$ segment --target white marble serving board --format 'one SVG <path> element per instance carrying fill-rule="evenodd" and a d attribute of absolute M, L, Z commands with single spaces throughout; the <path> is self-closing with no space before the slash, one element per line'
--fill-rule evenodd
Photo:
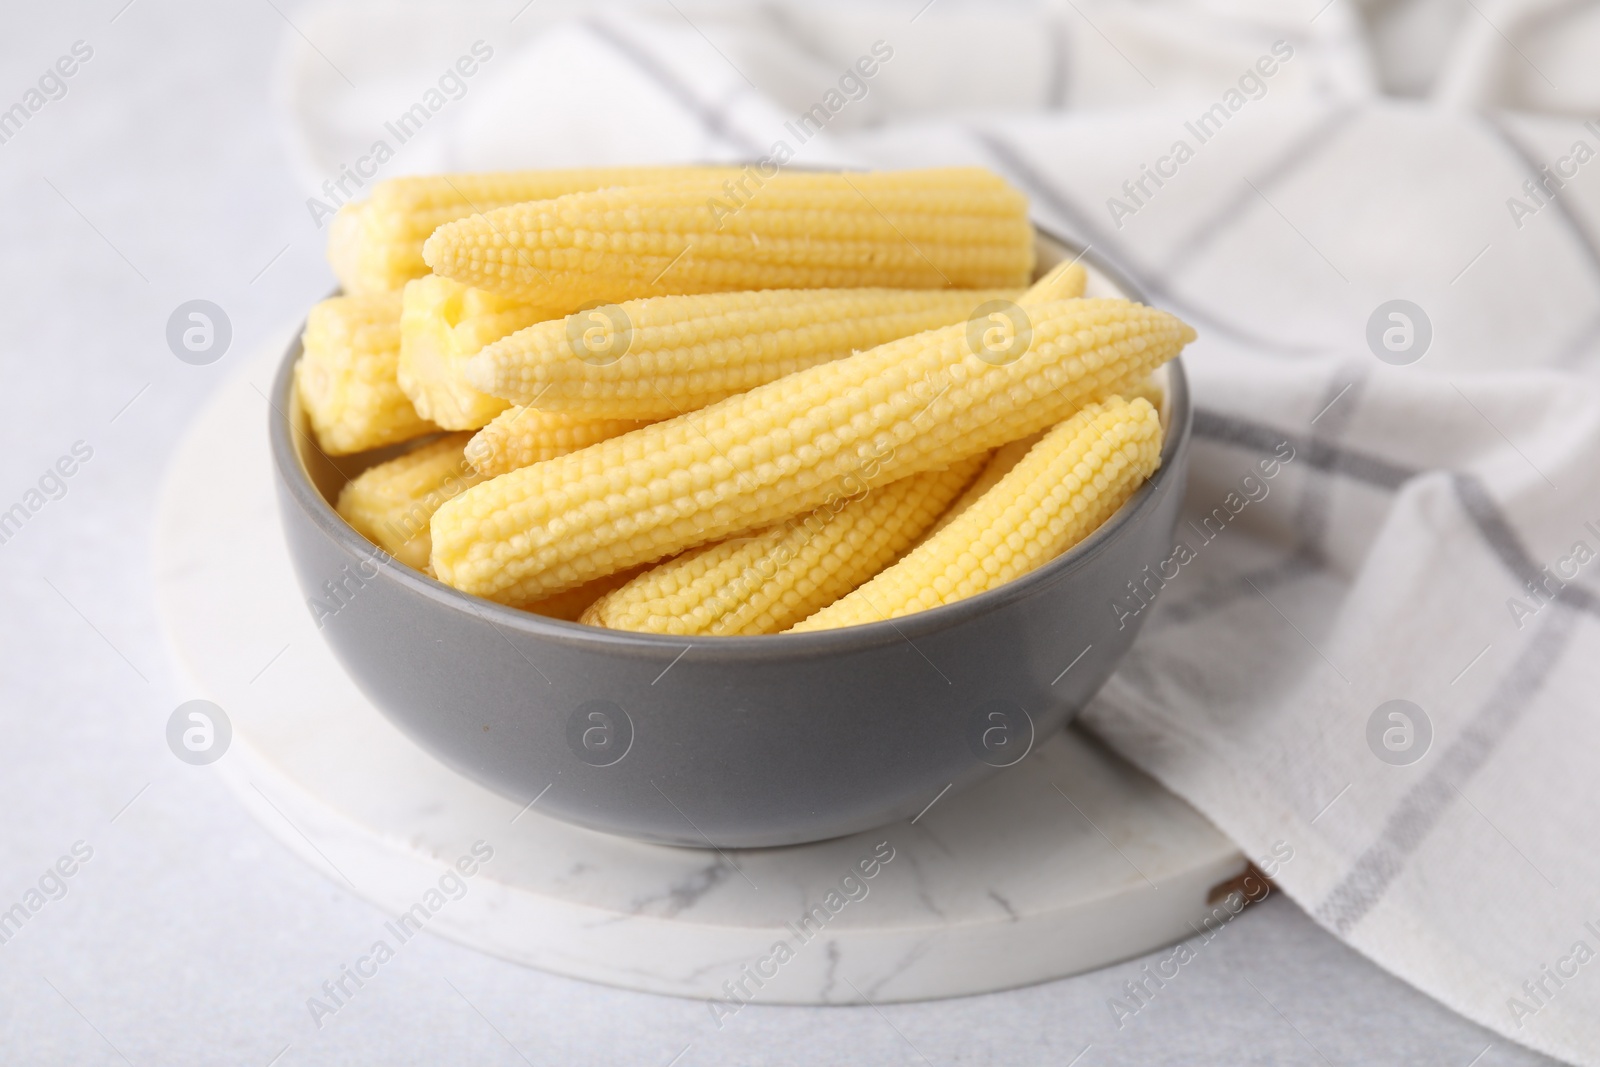
<path fill-rule="evenodd" d="M 917 820 L 815 845 L 722 853 L 640 843 L 571 826 L 505 799 L 449 770 L 411 742 L 359 694 L 322 643 L 291 572 L 277 518 L 266 434 L 269 387 L 281 344 L 243 366 L 198 419 L 172 462 L 158 518 L 155 571 L 160 608 L 173 651 L 201 696 L 225 708 L 234 732 L 228 752 L 213 766 L 265 827 L 314 866 L 394 917 L 422 902 L 454 862 L 480 840 L 494 851 L 459 895 L 428 915 L 425 928 L 484 951 L 546 970 L 633 989 L 723 999 L 738 982 L 760 1002 L 813 1004 L 911 1000 L 991 991 L 1081 972 L 1179 940 L 1211 912 L 1207 894 L 1244 871 L 1245 858 L 1200 815 L 1074 729 L 1042 741 L 1029 757 L 969 792 L 940 798 Z M 864 857 L 891 852 L 870 878 L 839 886 Z M 823 915 L 800 937 L 791 925 L 815 905 Z"/>

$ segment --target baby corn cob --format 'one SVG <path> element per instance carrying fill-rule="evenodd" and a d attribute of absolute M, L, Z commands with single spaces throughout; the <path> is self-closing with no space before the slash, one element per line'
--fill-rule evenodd
<path fill-rule="evenodd" d="M 1028 288 L 1025 298 L 1038 302 L 1050 300 L 1079 298 L 1083 296 L 1087 285 L 1087 269 L 1077 260 L 1060 263 L 1049 270 Z"/>
<path fill-rule="evenodd" d="M 511 604 L 525 603 L 602 575 L 772 523 L 835 497 L 956 462 L 1050 426 L 1133 376 L 1143 377 L 1195 337 L 1191 329 L 1171 315 L 1122 300 L 1076 299 L 1030 305 L 1031 337 L 1027 349 L 1006 363 L 986 363 L 969 346 L 965 323 L 926 332 L 808 369 L 705 408 L 508 474 L 463 493 L 440 508 L 433 519 L 433 566 L 440 579 L 464 591 Z"/>
<path fill-rule="evenodd" d="M 1022 439 L 1005 444 L 990 454 L 977 476 L 935 522 L 915 543 L 919 545 L 944 528 L 998 483 L 1029 451 L 1045 434 L 1039 432 Z"/>
<path fill-rule="evenodd" d="M 1144 398 L 1155 408 L 1160 411 L 1165 398 L 1165 390 L 1152 375 L 1130 385 L 1126 390 L 1118 390 L 1127 399 Z"/>
<path fill-rule="evenodd" d="M 687 553 L 652 569 L 591 605 L 579 621 L 608 628 L 680 635 L 746 635 L 781 632 L 852 590 L 898 557 L 935 519 L 977 473 L 983 457 L 972 457 L 943 470 L 913 475 L 850 500 L 842 499 L 743 538 L 737 538 Z"/>
<path fill-rule="evenodd" d="M 647 298 L 591 310 L 529 327 L 489 345 L 464 363 L 463 378 L 481 391 L 545 410 L 597 418 L 663 419 L 697 409 L 784 376 L 901 337 L 963 320 L 986 301 L 1019 298 L 1019 290 L 814 289 L 749 291 Z M 603 357 L 584 344 L 589 329 L 601 330 Z"/>
<path fill-rule="evenodd" d="M 450 280 L 431 276 L 412 281 L 405 286 L 400 326 L 400 356 L 397 371 L 398 384 L 420 414 L 444 429 L 464 430 L 481 428 L 510 405 L 506 400 L 482 393 L 467 382 L 462 373 L 465 361 L 485 346 L 531 324 L 552 317 L 555 313 L 492 293 L 472 289 Z"/>
<path fill-rule="evenodd" d="M 546 617 L 572 622 L 577 622 L 587 609 L 601 598 L 628 583 L 644 571 L 645 567 L 638 567 L 603 577 L 523 606 L 523 610 Z"/>
<path fill-rule="evenodd" d="M 320 302 L 311 309 L 302 339 L 303 353 L 295 369 L 297 392 L 320 448 L 329 455 L 349 454 L 392 444 L 431 432 L 436 428 L 419 415 L 396 381 L 400 349 L 400 294 L 384 294 L 364 297 L 338 297 Z"/>
<path fill-rule="evenodd" d="M 336 510 L 358 532 L 399 561 L 418 570 L 427 570 L 430 551 L 430 520 L 437 506 L 482 479 L 465 460 L 462 449 L 471 435 L 457 432 L 431 441 L 395 459 L 371 467 L 346 484 L 339 494 Z"/>
<path fill-rule="evenodd" d="M 492 477 L 579 450 L 597 442 L 621 435 L 645 425 L 639 421 L 619 419 L 593 419 L 545 412 L 519 406 L 507 409 L 475 434 L 465 448 L 466 458 L 477 473 L 485 477 Z"/>
<path fill-rule="evenodd" d="M 537 302 L 579 306 L 588 301 L 619 301 L 646 296 L 748 289 L 853 287 L 944 288 L 1008 287 L 1024 285 L 1033 265 L 1032 229 L 1024 196 L 981 167 L 853 174 L 780 174 L 764 180 L 747 196 L 733 196 L 713 180 L 608 189 L 510 206 L 442 225 L 424 245 L 424 258 L 435 272 L 470 285 Z"/>
<path fill-rule="evenodd" d="M 401 290 L 407 281 L 429 273 L 422 256 L 422 245 L 438 226 L 467 216 L 518 203 L 609 187 L 716 177 L 718 181 L 737 175 L 733 168 L 682 167 L 623 167 L 588 169 L 523 171 L 392 178 L 376 184 L 369 199 L 343 205 L 331 223 L 327 256 L 346 294 L 360 294 Z"/>
<path fill-rule="evenodd" d="M 792 632 L 820 630 L 890 619 L 944 605 L 992 589 L 1037 567 L 1083 539 L 1111 516 L 1159 465 L 1162 434 L 1158 415 L 1148 401 L 1111 397 L 1101 404 L 1090 404 L 1049 433 L 983 497 L 927 541 L 861 587 L 794 627 Z"/>

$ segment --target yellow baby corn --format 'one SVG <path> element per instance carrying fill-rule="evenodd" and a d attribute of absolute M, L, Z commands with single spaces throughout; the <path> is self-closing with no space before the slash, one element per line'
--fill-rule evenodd
<path fill-rule="evenodd" d="M 342 206 L 330 225 L 328 258 L 346 294 L 398 291 L 410 280 L 429 273 L 422 256 L 423 243 L 441 225 L 467 216 L 517 203 L 609 187 L 715 177 L 720 181 L 738 174 L 731 168 L 681 167 L 622 167 L 587 169 L 521 171 L 403 177 L 378 182 L 369 199 Z"/>
<path fill-rule="evenodd" d="M 527 326 L 553 316 L 553 312 L 481 290 L 472 289 L 448 279 L 430 276 L 412 281 L 405 286 L 400 326 L 400 356 L 397 371 L 398 384 L 420 414 L 444 429 L 460 430 L 481 428 L 509 406 L 507 401 L 478 391 L 463 378 L 464 362 L 485 346 Z"/>
<path fill-rule="evenodd" d="M 1073 260 L 1058 264 L 1049 270 L 1028 288 L 1024 299 L 1040 302 L 1048 300 L 1079 298 L 1083 296 L 1087 285 L 1087 270 L 1079 260 Z"/>
<path fill-rule="evenodd" d="M 917 545 L 939 532 L 998 483 L 1028 452 L 1045 434 L 1041 431 L 1020 440 L 1007 443 L 988 455 L 982 469 L 975 478 L 927 531 L 916 541 Z"/>
<path fill-rule="evenodd" d="M 1156 380 L 1156 376 L 1152 375 L 1130 385 L 1127 389 L 1118 391 L 1127 399 L 1144 398 L 1155 408 L 1160 411 L 1165 398 L 1165 388 Z"/>
<path fill-rule="evenodd" d="M 572 622 L 577 622 L 587 609 L 601 598 L 628 583 L 644 571 L 645 567 L 635 567 L 621 572 L 603 577 L 523 606 L 523 610 L 546 617 Z"/>
<path fill-rule="evenodd" d="M 608 628 L 680 635 L 748 635 L 781 632 L 842 596 L 895 560 L 937 517 L 977 473 L 983 457 L 974 457 L 942 470 L 913 475 L 850 499 L 842 498 L 744 538 L 737 538 L 690 552 L 658 566 L 595 602 L 579 621 Z"/>
<path fill-rule="evenodd" d="M 545 412 L 519 406 L 509 408 L 474 435 L 465 450 L 467 460 L 481 476 L 492 477 L 577 450 L 636 429 L 645 424 L 634 420 L 585 418 Z"/>
<path fill-rule="evenodd" d="M 1104 403 L 1088 405 L 1048 434 L 992 489 L 939 532 L 863 586 L 792 628 L 796 632 L 834 628 L 890 619 L 948 604 L 996 587 L 1030 571 L 1086 537 L 1110 517 L 1159 466 L 1162 437 L 1159 417 L 1148 401 L 1110 397 Z"/>
<path fill-rule="evenodd" d="M 792 373 L 910 334 L 964 320 L 986 301 L 1018 298 L 1019 290 L 814 289 L 749 291 L 647 298 L 594 309 L 532 326 L 488 345 L 464 363 L 463 378 L 481 391 L 546 410 L 595 417 L 660 420 L 694 410 Z"/>
<path fill-rule="evenodd" d="M 464 459 L 463 450 L 470 435 L 463 432 L 442 436 L 392 460 L 371 467 L 346 484 L 340 492 L 336 510 L 358 532 L 405 565 L 427 571 L 430 551 L 430 520 L 437 506 L 482 479 Z"/>
<path fill-rule="evenodd" d="M 295 369 L 297 392 L 320 448 L 329 455 L 343 455 L 389 445 L 434 431 L 435 427 L 418 414 L 396 381 L 400 347 L 400 294 L 363 297 L 338 297 L 320 302 L 311 309 L 302 339 L 303 353 Z"/>
<path fill-rule="evenodd" d="M 580 305 L 588 301 L 620 301 L 644 296 L 754 289 L 850 287 L 945 288 L 1015 287 L 1025 283 L 1033 265 L 1033 233 L 1023 195 L 981 167 L 850 174 L 779 174 L 731 192 L 712 181 L 606 189 L 510 206 L 442 225 L 424 245 L 424 258 L 437 274 L 534 302 Z"/>
<path fill-rule="evenodd" d="M 705 408 L 502 476 L 446 503 L 434 515 L 432 563 L 440 579 L 467 592 L 512 604 L 525 603 L 605 574 L 775 522 L 837 496 L 945 466 L 1050 426 L 1130 377 L 1146 375 L 1194 338 L 1193 330 L 1169 314 L 1122 300 L 1074 299 L 1031 305 L 1029 344 L 997 363 L 977 357 L 963 323 L 926 332 L 802 371 Z"/>

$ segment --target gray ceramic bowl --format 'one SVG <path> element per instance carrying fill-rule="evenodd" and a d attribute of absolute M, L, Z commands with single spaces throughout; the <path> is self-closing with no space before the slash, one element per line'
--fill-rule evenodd
<path fill-rule="evenodd" d="M 417 743 L 459 772 L 521 803 L 538 798 L 539 812 L 593 828 L 649 841 L 701 847 L 777 846 L 826 839 L 914 816 L 948 786 L 961 790 L 1021 758 L 1037 740 L 1061 728 L 1105 682 L 1139 630 L 1136 621 L 1120 629 L 1111 603 L 1142 568 L 1168 556 L 1184 488 L 1191 416 L 1185 377 L 1176 361 L 1165 371 L 1167 434 L 1160 471 L 1101 529 L 1075 549 L 1002 588 L 944 607 L 884 623 L 806 634 L 691 639 L 610 631 L 544 618 L 466 595 L 375 552 L 329 505 L 357 465 L 339 469 L 312 445 L 291 384 L 299 342 L 289 349 L 275 382 L 271 435 L 281 516 L 301 586 L 308 597 L 325 597 L 328 581 L 343 589 L 343 607 L 323 620 L 322 635 L 361 690 Z M 1118 271 L 1088 255 L 1093 295 L 1140 295 Z M 1077 250 L 1041 233 L 1041 270 Z"/>

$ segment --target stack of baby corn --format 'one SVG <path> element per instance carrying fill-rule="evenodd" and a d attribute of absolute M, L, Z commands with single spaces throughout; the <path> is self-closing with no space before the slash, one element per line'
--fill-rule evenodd
<path fill-rule="evenodd" d="M 296 375 L 300 403 L 318 447 L 332 457 L 388 449 L 340 492 L 338 512 L 385 553 L 463 591 L 546 615 L 612 628 L 684 635 L 745 635 L 838 627 L 895 618 L 993 589 L 1056 556 L 1103 524 L 1157 467 L 1162 438 L 1148 378 L 1195 335 L 1173 316 L 1120 299 L 1083 299 L 1084 270 L 1068 264 L 1035 281 L 1033 239 L 1024 196 L 981 168 L 758 177 L 753 170 L 677 167 L 523 172 L 393 179 L 337 217 L 329 254 L 345 293 L 311 309 Z"/>

